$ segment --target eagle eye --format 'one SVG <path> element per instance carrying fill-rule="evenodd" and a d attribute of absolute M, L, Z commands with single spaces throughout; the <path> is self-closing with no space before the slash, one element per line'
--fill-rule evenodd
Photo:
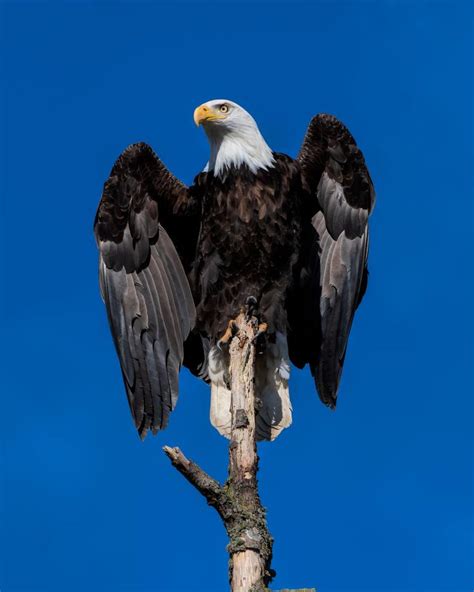
<path fill-rule="evenodd" d="M 230 110 L 229 109 L 228 105 L 224 104 L 223 104 L 221 105 L 220 105 L 219 109 L 221 113 L 226 113 Z"/>

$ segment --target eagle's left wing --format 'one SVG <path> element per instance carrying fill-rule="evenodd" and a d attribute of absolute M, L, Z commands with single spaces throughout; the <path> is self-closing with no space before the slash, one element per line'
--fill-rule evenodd
<path fill-rule="evenodd" d="M 301 280 L 297 317 L 296 332 L 290 341 L 290 353 L 295 364 L 301 366 L 309 362 L 321 400 L 331 408 L 335 405 L 350 329 L 355 311 L 363 296 L 367 281 L 367 270 L 366 266 L 369 240 L 368 219 L 374 205 L 375 195 L 371 179 L 362 154 L 350 132 L 338 119 L 330 115 L 321 114 L 314 117 L 311 121 L 298 157 L 304 183 L 309 194 L 313 209 L 312 225 L 314 230 L 306 243 L 306 261 Z"/>

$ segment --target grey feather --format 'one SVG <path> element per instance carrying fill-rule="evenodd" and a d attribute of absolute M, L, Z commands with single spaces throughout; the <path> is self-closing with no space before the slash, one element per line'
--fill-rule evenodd
<path fill-rule="evenodd" d="M 110 327 L 120 362 L 130 407 L 139 434 L 143 438 L 149 429 L 154 433 L 166 426 L 170 412 L 175 407 L 178 396 L 178 374 L 184 358 L 184 344 L 194 326 L 196 314 L 190 287 L 182 262 L 169 235 L 159 223 L 158 208 L 159 201 L 169 211 L 169 204 L 180 200 L 181 205 L 185 204 L 187 188 L 171 175 L 149 147 L 140 143 L 127 149 L 119 159 L 104 187 L 103 195 L 96 218 L 95 231 L 100 253 L 99 278 L 102 296 L 106 306 Z"/>
<path fill-rule="evenodd" d="M 310 265 L 306 273 L 312 273 L 319 282 L 320 341 L 318 349 L 307 347 L 307 356 L 321 400 L 330 407 L 335 407 L 350 330 L 356 309 L 363 295 L 367 279 L 368 219 L 375 202 L 375 192 L 362 154 L 346 127 L 332 115 L 317 115 L 311 122 L 298 158 L 307 185 L 313 200 L 317 201 L 317 213 L 311 218 L 319 248 L 312 251 L 319 259 L 319 265 Z M 311 289 L 314 298 L 314 291 L 310 282 L 305 282 Z"/>

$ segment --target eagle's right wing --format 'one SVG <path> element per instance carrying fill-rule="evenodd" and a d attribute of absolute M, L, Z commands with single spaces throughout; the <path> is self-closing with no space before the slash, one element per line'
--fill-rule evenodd
<path fill-rule="evenodd" d="M 193 205 L 189 190 L 170 173 L 148 145 L 141 143 L 128 147 L 117 160 L 105 185 L 96 216 L 94 230 L 99 250 L 99 277 L 101 292 L 107 310 L 110 327 L 120 362 L 131 411 L 140 436 L 144 437 L 149 429 L 154 433 L 166 426 L 169 414 L 176 404 L 178 393 L 178 373 L 184 357 L 184 343 L 195 323 L 195 309 L 190 287 L 183 266 L 187 252 L 192 252 L 195 237 L 184 232 L 174 232 L 174 243 L 179 244 L 180 256 L 167 231 L 161 225 L 163 218 L 171 223 L 176 212 L 186 215 Z"/>

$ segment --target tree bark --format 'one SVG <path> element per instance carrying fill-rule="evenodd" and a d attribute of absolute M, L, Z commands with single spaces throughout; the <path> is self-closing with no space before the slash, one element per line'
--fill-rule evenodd
<path fill-rule="evenodd" d="M 255 318 L 247 318 L 243 312 L 237 320 L 238 332 L 232 340 L 230 347 L 231 405 L 232 420 L 231 441 L 229 452 L 230 461 L 228 482 L 238 506 L 236 525 L 240 535 L 237 540 L 238 546 L 231 558 L 231 587 L 233 591 L 264 590 L 269 580 L 273 541 L 266 526 L 266 513 L 259 498 L 257 478 L 258 466 L 255 431 L 255 404 L 256 400 L 255 385 L 255 340 L 258 329 L 258 324 Z"/>
<path fill-rule="evenodd" d="M 194 463 L 186 458 L 178 448 L 163 447 L 165 452 L 173 464 L 219 513 L 229 537 L 229 578 L 232 592 L 265 592 L 275 573 L 271 568 L 273 540 L 268 530 L 266 519 L 266 512 L 260 501 L 257 478 L 258 464 L 255 430 L 255 403 L 256 399 L 255 386 L 255 339 L 258 332 L 258 322 L 255 317 L 242 312 L 236 320 L 236 332 L 230 344 L 231 411 L 232 417 L 231 438 L 229 446 L 229 466 L 228 479 L 222 486 Z"/>

